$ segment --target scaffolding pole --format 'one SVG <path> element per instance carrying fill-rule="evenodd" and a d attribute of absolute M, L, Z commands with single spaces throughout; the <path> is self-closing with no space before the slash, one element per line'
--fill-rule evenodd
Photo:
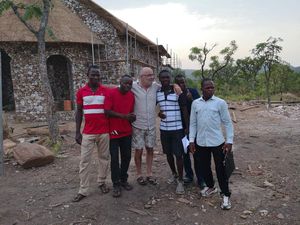
<path fill-rule="evenodd" d="M 93 37 L 93 32 L 91 32 L 91 36 L 92 48 L 92 64 L 94 65 L 95 64 L 94 53 L 94 46 L 93 42 L 94 44 Z"/>
<path fill-rule="evenodd" d="M 128 24 L 126 24 L 126 71 L 128 75 L 129 73 L 129 46 L 127 45 L 129 45 L 128 41 L 129 43 L 128 36 Z"/>
<path fill-rule="evenodd" d="M 156 38 L 157 54 L 157 75 L 159 72 L 159 49 L 158 42 L 158 38 Z"/>
<path fill-rule="evenodd" d="M 100 46 L 98 42 L 98 56 L 99 66 L 100 68 Z"/>
<path fill-rule="evenodd" d="M 3 157 L 4 153 L 3 144 L 3 109 L 2 105 L 3 101 L 2 96 L 2 57 L 1 59 L 2 53 L 0 49 L 0 176 L 3 176 L 4 174 L 4 164 Z"/>
<path fill-rule="evenodd" d="M 172 68 L 172 57 L 173 57 L 172 53 L 172 49 L 170 49 L 170 56 L 171 56 L 170 61 L 170 65 Z"/>

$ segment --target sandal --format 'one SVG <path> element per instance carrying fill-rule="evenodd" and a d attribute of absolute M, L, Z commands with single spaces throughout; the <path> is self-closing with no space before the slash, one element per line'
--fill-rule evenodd
<path fill-rule="evenodd" d="M 153 185 L 157 185 L 157 181 L 154 177 L 150 176 L 149 176 L 145 179 L 147 179 L 147 182 Z"/>
<path fill-rule="evenodd" d="M 142 185 L 146 185 L 147 183 L 145 179 L 143 179 L 145 178 L 141 176 L 137 178 L 137 180 L 138 184 Z"/>
<path fill-rule="evenodd" d="M 82 199 L 86 197 L 86 196 L 78 193 L 72 200 L 72 202 L 78 202 L 82 200 Z"/>
<path fill-rule="evenodd" d="M 110 190 L 104 182 L 103 184 L 99 185 L 99 188 L 103 194 L 105 194 L 109 192 Z"/>

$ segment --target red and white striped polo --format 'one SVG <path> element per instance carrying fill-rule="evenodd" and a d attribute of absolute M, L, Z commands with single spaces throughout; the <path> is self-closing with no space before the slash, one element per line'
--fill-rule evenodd
<path fill-rule="evenodd" d="M 79 89 L 76 96 L 77 96 L 76 103 L 83 106 L 83 110 L 85 121 L 83 132 L 85 134 L 96 134 L 109 133 L 109 123 L 107 118 L 104 113 L 105 105 L 104 103 L 105 99 L 109 94 L 109 88 L 102 85 L 99 86 L 97 90 L 94 93 L 91 88 L 86 84 L 85 86 Z"/>

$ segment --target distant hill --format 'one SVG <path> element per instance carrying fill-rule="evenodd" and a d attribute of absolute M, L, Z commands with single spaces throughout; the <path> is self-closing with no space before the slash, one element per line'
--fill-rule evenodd
<path fill-rule="evenodd" d="M 196 70 L 192 69 L 183 69 L 184 73 L 185 71 L 186 78 L 194 79 L 194 76 L 193 78 L 192 73 Z"/>
<path fill-rule="evenodd" d="M 300 72 L 300 66 L 296 67 L 291 66 L 291 69 L 296 72 Z"/>
<path fill-rule="evenodd" d="M 192 73 L 196 70 L 194 69 L 183 69 L 183 71 L 184 71 L 187 78 L 194 79 L 194 76 L 193 78 Z M 300 73 L 300 66 L 294 67 L 295 66 L 291 66 L 291 69 L 296 72 L 299 73 Z M 262 72 L 263 72 L 263 70 L 259 71 Z"/>

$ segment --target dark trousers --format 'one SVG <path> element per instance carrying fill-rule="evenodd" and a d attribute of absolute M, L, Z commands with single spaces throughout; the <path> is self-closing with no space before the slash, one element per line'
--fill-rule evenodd
<path fill-rule="evenodd" d="M 231 194 L 229 190 L 228 181 L 226 174 L 225 169 L 223 162 L 225 155 L 223 152 L 222 148 L 223 144 L 222 145 L 214 147 L 203 147 L 196 145 L 196 152 L 194 153 L 195 167 L 199 168 L 200 173 L 208 187 L 211 188 L 214 186 L 214 181 L 212 172 L 211 167 L 211 155 L 213 155 L 215 166 L 218 182 L 221 190 L 221 194 L 223 194 L 226 196 L 230 196 Z"/>
<path fill-rule="evenodd" d="M 193 180 L 194 175 L 192 167 L 192 165 L 190 157 L 189 149 L 188 147 L 188 152 L 183 154 L 184 164 L 185 176 Z M 196 159 L 194 154 L 193 156 L 194 160 L 194 166 L 195 172 L 197 179 L 197 183 L 200 187 L 204 187 L 202 186 L 205 185 L 205 182 L 202 176 L 201 175 L 199 165 L 199 161 L 196 156 Z"/>
<path fill-rule="evenodd" d="M 127 182 L 128 176 L 128 170 L 131 158 L 131 142 L 132 136 L 125 136 L 127 137 L 123 137 L 110 140 L 110 145 L 111 165 L 111 176 L 112 182 L 114 186 L 119 185 L 120 185 L 120 182 Z M 120 149 L 121 163 L 119 163 L 119 162 L 119 151 Z"/>
<path fill-rule="evenodd" d="M 192 180 L 193 180 L 194 175 L 193 171 L 190 157 L 189 150 L 188 151 L 188 152 L 183 154 L 184 165 L 185 175 L 188 178 Z"/>

